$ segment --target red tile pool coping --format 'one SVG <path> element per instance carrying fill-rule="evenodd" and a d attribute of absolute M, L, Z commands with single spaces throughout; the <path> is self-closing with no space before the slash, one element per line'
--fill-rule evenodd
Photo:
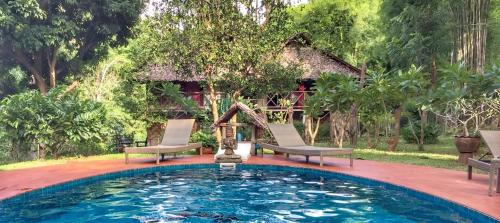
<path fill-rule="evenodd" d="M 466 172 L 420 166 L 362 160 L 355 160 L 354 167 L 350 168 L 348 159 L 332 158 L 325 158 L 325 166 L 321 167 L 318 165 L 319 159 L 311 158 L 311 163 L 305 163 L 305 158 L 298 156 L 293 156 L 288 160 L 281 156 L 267 156 L 263 157 L 253 156 L 248 160 L 247 164 L 267 164 L 310 168 L 342 173 L 381 181 L 409 188 L 443 198 L 468 207 L 500 220 L 500 194 L 495 194 L 491 197 L 487 195 L 488 189 L 488 179 L 486 175 L 478 174 L 473 175 L 473 180 L 467 180 Z M 133 160 L 128 165 L 122 160 L 76 161 L 69 161 L 64 164 L 16 170 L 0 171 L 0 199 L 8 198 L 32 190 L 77 179 L 118 171 L 155 166 L 153 159 L 142 158 Z M 213 155 L 205 155 L 176 158 L 164 161 L 159 165 L 169 165 L 213 163 Z"/>

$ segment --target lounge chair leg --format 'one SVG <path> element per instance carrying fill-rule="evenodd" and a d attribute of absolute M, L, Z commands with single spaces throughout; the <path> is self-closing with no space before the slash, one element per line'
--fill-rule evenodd
<path fill-rule="evenodd" d="M 125 164 L 128 164 L 129 160 L 128 153 L 125 153 Z"/>
<path fill-rule="evenodd" d="M 164 158 L 165 154 L 163 152 L 161 155 L 161 161 L 164 161 Z"/>
<path fill-rule="evenodd" d="M 352 169 L 353 165 L 353 156 L 354 155 L 350 154 L 350 166 Z"/>
<path fill-rule="evenodd" d="M 499 193 L 500 193 L 500 169 L 497 169 L 497 185 L 496 192 Z"/>
<path fill-rule="evenodd" d="M 159 165 L 160 163 L 160 158 L 159 149 L 156 154 L 156 164 Z"/>
<path fill-rule="evenodd" d="M 324 156 L 320 155 L 320 165 L 322 168 L 323 164 L 323 157 Z"/>
<path fill-rule="evenodd" d="M 309 160 L 309 156 L 308 155 L 304 156 L 306 157 L 306 161 L 308 164 Z"/>
<path fill-rule="evenodd" d="M 492 196 L 492 191 L 493 187 L 494 179 L 493 180 L 496 171 L 494 169 L 490 169 L 489 174 L 489 190 L 488 195 L 491 196 Z"/>
<path fill-rule="evenodd" d="M 471 180 L 472 178 L 472 169 L 473 171 L 472 166 L 469 165 L 468 168 L 468 179 Z"/>

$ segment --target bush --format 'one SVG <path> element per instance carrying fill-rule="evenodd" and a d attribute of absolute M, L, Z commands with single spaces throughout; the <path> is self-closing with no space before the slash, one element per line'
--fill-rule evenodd
<path fill-rule="evenodd" d="M 424 144 L 435 144 L 438 142 L 438 138 L 441 134 L 441 132 L 439 126 L 433 123 L 428 123 L 424 129 Z M 410 125 L 407 125 L 407 126 L 401 129 L 401 135 L 406 142 L 409 143 L 418 143 L 417 140 L 413 134 L 412 130 Z M 421 123 L 417 122 L 413 124 L 413 128 L 417 137 L 419 136 L 420 132 L 420 124 Z"/>
<path fill-rule="evenodd" d="M 212 148 L 212 150 L 216 149 L 217 147 L 217 142 L 216 137 L 212 134 L 206 131 L 205 131 L 202 130 L 198 131 L 191 135 L 190 142 L 201 142 L 203 147 Z"/>
<path fill-rule="evenodd" d="M 321 122 L 320 125 L 316 138 L 316 142 L 320 141 L 325 142 L 329 142 L 330 138 L 330 126 L 328 122 Z M 301 121 L 294 121 L 294 126 L 302 137 L 305 138 L 305 127 L 303 122 Z"/>
<path fill-rule="evenodd" d="M 37 150 L 43 158 L 46 155 L 54 157 L 69 154 L 74 155 L 87 154 L 91 151 L 99 150 L 104 148 L 96 148 L 106 135 L 105 119 L 106 113 L 104 108 L 101 103 L 96 102 L 89 100 L 80 98 L 78 91 L 68 92 L 64 92 L 62 88 L 54 88 L 46 96 L 37 91 L 30 91 L 10 96 L 1 101 L 0 106 L 0 126 L 4 127 L 4 136 L 6 141 L 10 143 L 9 148 L 12 159 L 24 159 L 28 157 Z M 85 150 L 84 154 L 80 149 Z"/>

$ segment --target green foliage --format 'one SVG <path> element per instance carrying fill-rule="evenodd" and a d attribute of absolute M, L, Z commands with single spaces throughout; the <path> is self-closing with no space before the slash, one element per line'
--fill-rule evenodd
<path fill-rule="evenodd" d="M 382 5 L 382 19 L 387 30 L 387 47 L 388 57 L 390 64 L 393 68 L 406 70 L 413 64 L 420 66 L 425 66 L 429 71 L 431 68 L 431 61 L 433 56 L 446 58 L 452 43 L 452 34 L 450 24 L 452 16 L 447 1 L 437 0 L 414 1 L 412 0 L 385 0 Z"/>
<path fill-rule="evenodd" d="M 299 5 L 292 8 L 289 11 L 294 22 L 294 28 L 296 32 L 303 32 L 312 38 L 314 48 L 315 47 L 337 55 L 355 65 L 360 65 L 365 62 L 375 66 L 382 62 L 384 50 L 383 43 L 385 37 L 379 15 L 381 0 L 359 0 L 355 1 L 341 0 L 313 0 L 306 4 Z"/>
<path fill-rule="evenodd" d="M 349 38 L 349 33 L 352 28 L 354 21 L 353 15 L 350 14 L 347 8 L 337 1 L 312 1 L 311 3 L 297 6 L 291 9 L 290 12 L 294 20 L 295 29 L 299 32 L 307 33 L 312 38 L 314 46 L 328 51 L 337 55 L 341 55 L 349 51 L 352 45 L 352 39 Z"/>
<path fill-rule="evenodd" d="M 97 62 L 106 51 L 109 46 L 115 46 L 125 42 L 126 38 L 130 32 L 130 28 L 139 17 L 143 2 L 139 0 L 111 1 L 97 1 L 89 0 L 67 1 L 17 0 L 0 1 L 0 63 L 6 67 L 13 67 L 20 65 L 31 75 L 35 76 L 38 85 L 47 85 L 46 80 L 50 78 L 49 74 L 53 72 L 57 79 L 62 79 L 70 73 L 76 73 L 84 63 Z"/>
<path fill-rule="evenodd" d="M 265 2 L 266 11 L 265 16 L 262 12 L 264 6 L 253 4 L 253 1 L 245 0 L 238 1 L 239 7 L 234 7 L 235 1 L 225 0 L 208 4 L 195 1 L 170 1 L 164 4 L 163 12 L 154 17 L 147 19 L 139 26 L 137 44 L 133 49 L 136 55 L 144 55 L 145 58 L 133 57 L 139 61 L 138 65 L 153 64 L 159 64 L 171 66 L 176 73 L 190 77 L 195 74 L 203 76 L 210 87 L 217 87 L 216 90 L 232 94 L 238 92 L 257 92 L 260 83 L 275 83 L 273 78 L 269 79 L 265 76 L 276 73 L 269 72 L 269 66 L 275 62 L 277 53 L 281 48 L 282 43 L 289 37 L 288 24 L 288 19 L 283 2 L 279 1 Z M 241 13 L 242 9 L 249 13 Z"/>
<path fill-rule="evenodd" d="M 326 110 L 334 112 L 338 111 L 343 113 L 349 111 L 354 104 L 357 103 L 360 98 L 361 87 L 359 85 L 358 81 L 354 78 L 343 74 L 327 73 L 323 73 L 316 81 L 316 86 L 313 86 L 314 94 L 307 98 L 305 102 L 306 104 L 305 112 L 312 117 L 319 117 Z"/>
<path fill-rule="evenodd" d="M 159 84 L 151 83 L 153 89 L 148 92 L 155 92 L 159 94 L 152 96 L 152 99 L 163 98 L 168 99 L 170 103 L 170 106 L 181 108 L 182 113 L 190 115 L 195 118 L 199 120 L 208 119 L 206 112 L 199 108 L 197 103 L 189 97 L 185 96 L 181 90 L 180 85 L 169 82 L 163 82 Z M 173 116 L 175 114 L 166 114 L 165 118 Z M 153 101 L 150 103 L 157 103 L 159 102 Z"/>
<path fill-rule="evenodd" d="M 495 65 L 500 66 L 500 40 L 499 36 L 500 36 L 500 0 L 492 0 L 491 2 L 488 21 L 487 31 L 487 35 L 486 56 L 486 63 L 490 65 L 490 66 Z"/>
<path fill-rule="evenodd" d="M 98 149 L 99 142 L 102 142 L 107 132 L 105 125 L 106 112 L 102 104 L 85 99 L 80 98 L 78 92 L 64 92 L 62 88 L 55 88 L 49 92 L 49 95 L 43 96 L 40 92 L 34 91 L 30 91 L 10 96 L 2 100 L 0 107 L 0 123 L 4 128 L 6 137 L 10 143 L 10 152 L 14 159 L 25 158 L 28 154 L 39 146 L 41 156 L 47 155 L 55 157 L 65 154 L 85 154 L 85 151 L 89 152 L 89 148 Z"/>
<path fill-rule="evenodd" d="M 401 135 L 406 142 L 409 143 L 418 143 L 418 139 L 420 128 L 420 122 L 416 122 L 411 124 L 410 124 L 405 127 L 401 129 Z M 441 134 L 441 132 L 440 128 L 437 124 L 433 123 L 427 123 L 424 129 L 424 144 L 434 144 L 438 143 L 438 138 Z"/>
<path fill-rule="evenodd" d="M 9 95 L 10 95 L 24 91 L 27 84 L 26 74 L 18 67 L 17 67 L 10 69 L 2 72 L 5 72 L 0 75 L 0 99 L 1 99 Z"/>
<path fill-rule="evenodd" d="M 438 82 L 438 86 L 435 93 L 440 99 L 435 101 L 435 105 L 432 111 L 448 120 L 454 127 L 459 128 L 461 132 L 464 136 L 474 135 L 478 134 L 479 129 L 486 125 L 490 119 L 498 117 L 500 114 L 499 102 L 500 100 L 498 96 L 500 87 L 500 69 L 494 66 L 483 75 L 476 74 L 466 69 L 463 64 L 454 65 L 441 69 L 440 78 Z"/>
<path fill-rule="evenodd" d="M 217 81 L 217 87 L 225 92 L 231 93 L 236 91 L 241 92 L 242 96 L 256 98 L 260 98 L 272 94 L 288 93 L 291 91 L 296 90 L 297 86 L 297 80 L 303 75 L 303 71 L 297 64 L 291 64 L 285 67 L 277 62 L 269 62 L 261 65 L 260 71 L 262 75 L 249 75 L 248 77 L 244 78 L 232 75 L 226 75 Z"/>
<path fill-rule="evenodd" d="M 195 142 L 202 143 L 202 146 L 205 147 L 212 148 L 212 150 L 218 149 L 216 137 L 212 134 L 209 132 L 202 130 L 201 130 L 192 134 L 191 139 L 190 137 L 190 142 L 197 143 Z"/>

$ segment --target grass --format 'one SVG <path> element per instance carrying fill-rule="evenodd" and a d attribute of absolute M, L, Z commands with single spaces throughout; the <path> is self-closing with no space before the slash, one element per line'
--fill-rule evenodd
<path fill-rule="evenodd" d="M 386 139 L 380 140 L 380 144 L 375 148 L 368 148 L 366 139 L 361 138 L 354 150 L 354 156 L 356 159 L 371 160 L 387 162 L 411 164 L 465 171 L 467 167 L 457 162 L 458 154 L 453 142 L 453 137 L 447 136 L 439 137 L 439 143 L 431 145 L 425 145 L 424 151 L 419 151 L 417 144 L 410 144 L 406 143 L 402 139 L 396 152 L 387 151 L 387 146 Z M 0 165 L 0 171 L 37 167 L 67 163 L 68 161 L 79 160 L 88 160 L 86 161 L 98 160 L 123 159 L 123 154 L 119 153 L 111 154 L 83 157 L 69 157 L 57 159 L 39 160 L 22 162 Z M 131 157 L 146 157 L 151 155 L 145 154 L 135 154 Z M 315 146 L 328 146 L 328 143 L 319 142 Z M 265 150 L 266 153 L 271 153 L 273 151 Z M 483 147 L 479 153 L 482 154 L 484 150 Z M 345 145 L 345 147 L 353 147 L 350 145 Z"/>
<path fill-rule="evenodd" d="M 348 144 L 343 147 L 355 147 L 354 156 L 356 159 L 371 160 L 396 163 L 400 163 L 434 167 L 464 171 L 466 171 L 466 166 L 457 162 L 459 154 L 454 145 L 454 140 L 452 136 L 444 136 L 439 138 L 439 142 L 436 144 L 428 145 L 424 145 L 424 151 L 420 151 L 417 144 L 407 144 L 402 138 L 396 151 L 392 152 L 387 150 L 388 147 L 386 138 L 382 138 L 379 144 L 374 148 L 368 148 L 367 140 L 361 137 L 356 147 Z M 315 145 L 318 146 L 329 147 L 328 143 L 320 142 Z M 485 149 L 482 147 L 478 154 L 483 154 Z"/>

